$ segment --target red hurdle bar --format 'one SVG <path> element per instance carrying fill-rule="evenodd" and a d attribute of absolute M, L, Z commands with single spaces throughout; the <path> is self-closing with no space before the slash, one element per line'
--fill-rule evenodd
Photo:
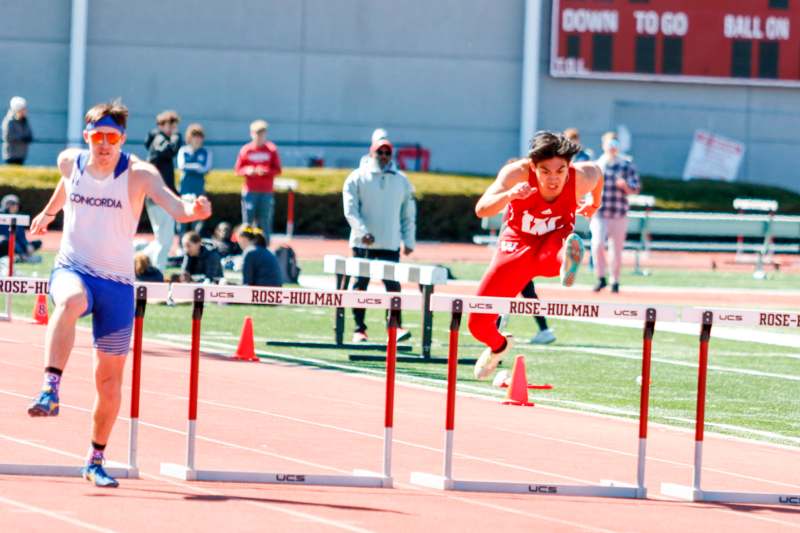
<path fill-rule="evenodd" d="M 411 484 L 444 490 L 561 495 L 634 498 L 646 498 L 647 491 L 644 481 L 646 456 L 652 343 L 657 315 L 657 309 L 633 305 L 603 304 L 594 303 L 589 305 L 604 307 L 605 315 L 628 319 L 644 319 L 642 359 L 642 378 L 640 398 L 640 416 L 638 432 L 638 457 L 636 485 L 603 480 L 601 485 L 578 485 L 540 484 L 498 481 L 475 481 L 457 480 L 453 478 L 452 471 L 456 391 L 457 383 L 458 338 L 462 314 L 465 308 L 478 309 L 474 312 L 493 314 L 529 314 L 518 310 L 531 306 L 531 300 L 519 300 L 503 298 L 437 295 L 434 310 L 440 311 L 445 310 L 443 300 L 449 299 L 451 318 L 448 363 L 448 374 L 443 471 L 442 476 L 421 472 L 411 472 Z M 584 305 L 577 302 L 542 302 L 537 300 L 535 304 L 544 306 L 557 304 L 565 310 L 574 305 Z M 677 315 L 674 308 L 664 307 L 667 319 L 676 319 Z M 557 310 L 549 316 L 559 316 Z M 547 314 L 537 311 L 533 314 Z"/>
<path fill-rule="evenodd" d="M 161 474 L 185 480 L 291 484 L 389 488 L 394 483 L 391 476 L 392 442 L 397 345 L 397 330 L 399 322 L 399 313 L 404 300 L 409 300 L 408 308 L 421 309 L 421 297 L 417 295 L 390 296 L 384 293 L 373 293 L 338 291 L 318 291 L 303 289 L 294 289 L 235 286 L 226 287 L 224 292 L 212 290 L 208 287 L 186 284 L 173 286 L 172 296 L 176 300 L 186 300 L 190 290 L 194 302 L 192 325 L 190 383 L 186 461 L 184 465 L 161 463 Z M 195 451 L 200 353 L 200 336 L 203 302 L 247 303 L 259 302 L 269 305 L 316 305 L 310 298 L 322 296 L 332 299 L 329 307 L 341 306 L 348 307 L 364 306 L 390 310 L 390 317 L 387 329 L 389 340 L 386 353 L 387 371 L 384 436 L 383 473 L 377 473 L 364 470 L 355 470 L 352 475 L 297 474 L 258 472 L 200 470 L 195 468 Z"/>
<path fill-rule="evenodd" d="M 738 326 L 767 326 L 791 328 L 800 328 L 800 314 L 795 311 L 784 311 L 774 310 L 764 311 L 733 309 L 710 309 L 684 308 L 682 312 L 682 320 L 701 324 L 699 346 L 694 459 L 692 482 L 691 486 L 672 483 L 661 483 L 661 494 L 681 500 L 711 502 L 800 506 L 800 493 L 770 493 L 705 490 L 701 488 L 702 472 L 709 347 L 713 323 L 732 323 Z"/>
<path fill-rule="evenodd" d="M 128 463 L 132 469 L 138 468 L 137 460 L 138 450 L 137 451 L 141 374 L 141 363 L 143 339 L 143 324 L 147 299 L 147 287 L 139 285 L 136 289 L 136 303 L 134 323 L 133 353 L 132 370 L 130 421 L 129 426 L 129 446 Z"/>
<path fill-rule="evenodd" d="M 294 227 L 295 209 L 295 193 L 293 189 L 289 189 L 288 193 L 287 208 L 287 219 L 286 234 L 288 239 L 291 239 L 293 236 Z"/>

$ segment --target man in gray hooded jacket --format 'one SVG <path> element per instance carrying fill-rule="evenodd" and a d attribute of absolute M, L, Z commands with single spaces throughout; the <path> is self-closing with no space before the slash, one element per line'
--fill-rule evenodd
<path fill-rule="evenodd" d="M 25 99 L 19 96 L 15 96 L 11 98 L 8 111 L 2 122 L 2 138 L 3 144 L 2 157 L 6 164 L 22 165 L 27 157 L 29 144 L 33 141 L 32 131 L 27 116 L 27 103 Z"/>
<path fill-rule="evenodd" d="M 409 255 L 415 247 L 416 221 L 416 208 L 413 188 L 407 177 L 400 171 L 392 160 L 393 146 L 387 138 L 380 138 L 373 142 L 370 149 L 370 157 L 347 177 L 343 190 L 344 214 L 351 228 L 349 243 L 355 257 L 399 262 L 401 249 L 404 255 Z M 364 342 L 368 340 L 364 309 L 353 309 L 356 326 L 352 342 Z M 370 278 L 358 277 L 354 285 L 354 290 L 367 290 Z M 399 292 L 401 287 L 398 282 L 383 280 L 387 292 Z M 410 337 L 410 332 L 400 327 L 398 331 L 398 340 L 404 340 Z"/>

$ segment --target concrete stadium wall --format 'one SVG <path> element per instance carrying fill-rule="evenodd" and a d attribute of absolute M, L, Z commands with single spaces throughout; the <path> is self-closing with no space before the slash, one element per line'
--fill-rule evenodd
<path fill-rule="evenodd" d="M 433 169 L 490 174 L 517 152 L 520 118 L 524 0 L 436 0 L 407 0 L 401 3 L 386 0 L 228 0 L 224 5 L 210 2 L 141 0 L 135 4 L 121 0 L 90 0 L 85 105 L 121 96 L 132 110 L 128 137 L 135 152 L 144 153 L 141 144 L 158 111 L 172 107 L 183 115 L 183 126 L 196 120 L 206 127 L 209 140 L 246 141 L 249 121 L 261 117 L 271 121 L 270 137 L 278 141 L 367 142 L 374 127 L 387 127 L 394 142 L 421 144 L 431 149 Z M 633 154 L 643 173 L 667 176 L 681 175 L 694 130 L 702 127 L 747 143 L 747 153 L 738 179 L 774 184 L 800 191 L 798 173 L 787 169 L 787 155 L 800 148 L 800 90 L 633 82 L 550 79 L 549 75 L 550 3 L 544 0 L 538 127 L 559 130 L 571 125 L 581 128 L 586 144 L 598 150 L 600 133 L 624 123 L 633 134 Z M 57 142 L 33 145 L 30 162 L 50 165 L 65 136 L 69 40 L 70 2 L 0 0 L 0 28 L 0 106 L 16 93 L 30 101 L 31 122 L 37 138 Z M 329 166 L 352 166 L 364 148 L 294 148 L 286 145 L 280 149 L 287 164 L 304 164 L 310 155 L 323 156 Z M 217 167 L 232 167 L 238 147 L 214 147 Z"/>

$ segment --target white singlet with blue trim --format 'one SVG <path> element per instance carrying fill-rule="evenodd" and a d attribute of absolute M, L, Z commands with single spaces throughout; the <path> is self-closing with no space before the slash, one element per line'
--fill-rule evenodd
<path fill-rule="evenodd" d="M 130 156 L 125 153 L 120 153 L 120 159 L 113 173 L 103 179 L 96 179 L 86 169 L 90 152 L 84 151 L 77 157 L 71 176 L 65 181 L 66 199 L 64 207 L 64 228 L 60 248 L 55 265 L 96 277 L 133 285 L 134 277 L 133 250 L 132 243 L 138 224 L 131 207 L 128 184 Z"/>

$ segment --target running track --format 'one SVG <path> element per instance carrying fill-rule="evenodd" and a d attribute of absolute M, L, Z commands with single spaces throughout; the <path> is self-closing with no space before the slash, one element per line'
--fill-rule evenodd
<path fill-rule="evenodd" d="M 692 436 L 686 432 L 651 426 L 647 480 L 652 500 L 645 501 L 492 494 L 442 493 L 413 488 L 406 483 L 411 470 L 440 472 L 444 392 L 400 384 L 396 394 L 394 469 L 396 489 L 359 489 L 174 482 L 158 475 L 160 461 L 183 462 L 188 382 L 188 350 L 177 349 L 146 339 L 143 363 L 140 439 L 141 480 L 122 480 L 119 490 L 99 490 L 78 479 L 0 477 L 0 523 L 2 531 L 280 531 L 284 530 L 409 531 L 670 531 L 800 531 L 800 509 L 747 505 L 692 504 L 661 499 L 657 491 L 661 481 L 690 483 Z M 384 382 L 380 379 L 281 363 L 238 363 L 213 354 L 204 354 L 201 364 L 197 467 L 301 473 L 343 473 L 355 468 L 380 469 Z M 635 469 L 636 425 L 628 421 L 539 407 L 528 409 L 503 406 L 491 401 L 461 395 L 457 407 L 455 476 L 460 478 L 579 483 L 609 478 L 633 482 Z M 24 408 L 40 384 L 43 328 L 18 321 L 0 325 L 0 461 L 76 464 L 86 452 L 92 394 L 90 344 L 87 332 L 80 331 L 62 389 L 62 414 L 56 419 L 28 419 Z M 711 489 L 786 492 L 800 492 L 800 465 L 798 450 L 707 436 L 704 487 Z M 120 419 L 109 447 L 109 459 L 125 462 L 127 423 Z M 126 398 L 121 414 L 129 412 Z"/>

